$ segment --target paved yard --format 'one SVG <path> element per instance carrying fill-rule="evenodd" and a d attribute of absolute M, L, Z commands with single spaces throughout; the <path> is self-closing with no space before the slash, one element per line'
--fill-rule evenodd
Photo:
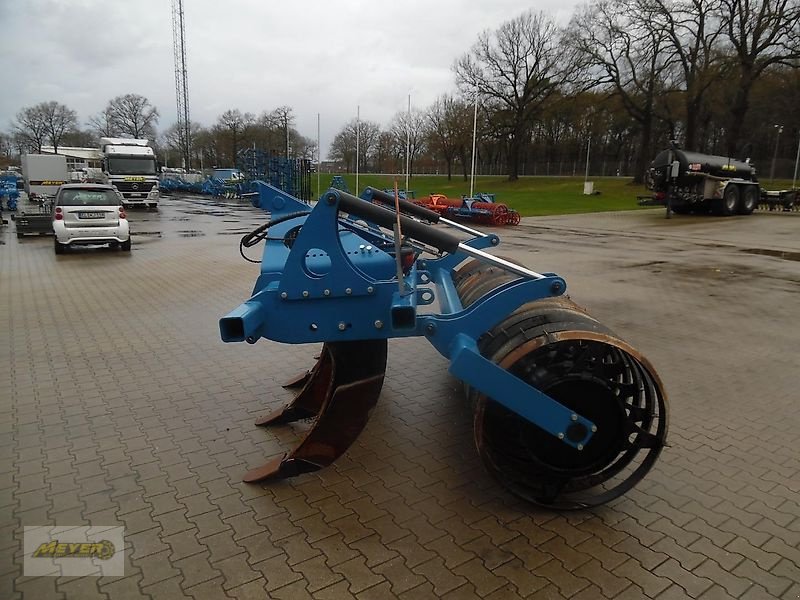
<path fill-rule="evenodd" d="M 217 319 L 248 297 L 258 269 L 238 256 L 238 236 L 262 222 L 264 216 L 236 201 L 165 199 L 159 213 L 133 213 L 133 251 L 82 250 L 55 257 L 51 238 L 15 239 L 12 223 L 0 233 L 0 599 L 359 598 L 741 598 L 799 598 L 800 590 L 800 214 L 757 214 L 748 218 L 676 217 L 667 222 L 659 211 L 530 219 L 506 235 L 499 251 L 541 271 L 555 271 L 567 278 L 572 296 L 655 363 L 671 401 L 670 446 L 649 476 L 628 495 L 594 511 L 558 514 L 525 505 L 501 489 L 484 471 L 472 445 L 470 416 L 459 383 L 446 374 L 447 363 L 422 339 L 391 341 L 386 384 L 377 409 L 360 440 L 331 469 L 264 486 L 241 484 L 241 474 L 290 447 L 300 431 L 288 426 L 262 430 L 252 420 L 292 397 L 279 383 L 312 362 L 316 347 L 226 344 L 219 341 Z M 127 551 L 125 577 L 35 578 L 22 576 L 23 525 L 124 525 Z"/>

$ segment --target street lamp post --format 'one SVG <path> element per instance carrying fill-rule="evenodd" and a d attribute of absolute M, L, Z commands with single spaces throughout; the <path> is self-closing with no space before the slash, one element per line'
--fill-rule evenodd
<path fill-rule="evenodd" d="M 783 130 L 783 125 L 776 124 L 774 127 L 777 131 L 775 149 L 772 162 L 770 176 L 770 181 L 774 181 L 775 170 L 777 157 L 779 148 L 779 142 L 780 136 Z"/>

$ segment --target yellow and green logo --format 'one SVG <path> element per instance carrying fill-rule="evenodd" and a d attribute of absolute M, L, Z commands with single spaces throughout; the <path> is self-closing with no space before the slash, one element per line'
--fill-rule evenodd
<path fill-rule="evenodd" d="M 96 557 L 103 560 L 107 560 L 114 556 L 115 550 L 114 544 L 106 539 L 99 542 L 85 543 L 76 543 L 62 542 L 54 540 L 49 542 L 41 544 L 32 554 L 32 558 L 87 558 Z"/>

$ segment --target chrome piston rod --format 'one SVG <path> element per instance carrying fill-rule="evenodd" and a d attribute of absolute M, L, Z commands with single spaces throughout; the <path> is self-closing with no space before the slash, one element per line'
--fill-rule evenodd
<path fill-rule="evenodd" d="M 458 249 L 463 253 L 480 259 L 526 278 L 537 279 L 546 278 L 542 274 L 535 272 L 483 251 L 459 242 Z"/>

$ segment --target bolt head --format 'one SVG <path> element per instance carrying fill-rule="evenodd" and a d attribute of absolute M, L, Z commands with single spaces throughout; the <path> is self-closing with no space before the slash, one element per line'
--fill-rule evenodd
<path fill-rule="evenodd" d="M 591 431 L 594 433 L 598 432 L 597 431 L 597 427 L 598 426 L 594 425 L 591 427 Z"/>
<path fill-rule="evenodd" d="M 288 293 L 284 291 L 285 292 L 281 292 L 280 297 L 283 299 L 287 299 L 288 297 Z"/>
<path fill-rule="evenodd" d="M 303 291 L 302 294 L 303 297 L 305 298 L 309 297 L 309 292 L 307 291 Z"/>
<path fill-rule="evenodd" d="M 584 446 L 583 444 L 578 444 L 577 447 L 578 450 L 581 451 L 583 450 Z"/>
<path fill-rule="evenodd" d="M 375 328 L 380 329 L 384 328 L 383 327 L 383 322 L 380 320 L 376 320 L 374 323 Z"/>
<path fill-rule="evenodd" d="M 559 440 L 563 440 L 565 436 L 563 432 L 559 432 L 557 437 L 558 437 Z"/>
<path fill-rule="evenodd" d="M 346 295 L 351 295 L 352 293 L 352 289 L 347 287 L 345 291 Z"/>
<path fill-rule="evenodd" d="M 374 292 L 374 288 L 371 286 L 370 286 L 367 288 L 367 292 L 371 294 L 372 293 Z"/>
<path fill-rule="evenodd" d="M 578 420 L 578 415 L 573 413 L 571 416 L 571 420 L 574 422 Z"/>
<path fill-rule="evenodd" d="M 330 296 L 331 292 L 329 289 L 325 289 L 323 293 L 325 297 L 326 296 Z"/>
<path fill-rule="evenodd" d="M 343 332 L 346 328 L 346 324 L 344 322 L 340 322 L 338 325 L 338 329 Z"/>

